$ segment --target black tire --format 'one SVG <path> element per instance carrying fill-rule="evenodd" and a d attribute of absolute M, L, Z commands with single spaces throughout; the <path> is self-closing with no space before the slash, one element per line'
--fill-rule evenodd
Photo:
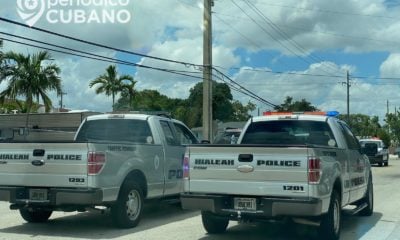
<path fill-rule="evenodd" d="M 144 201 L 143 192 L 142 188 L 136 183 L 132 181 L 128 181 L 123 184 L 120 190 L 118 198 L 114 205 L 111 208 L 111 214 L 116 226 L 120 228 L 132 228 L 137 226 L 140 220 L 142 213 Z"/>
<path fill-rule="evenodd" d="M 30 209 L 24 208 L 24 209 L 20 209 L 20 214 L 24 220 L 30 223 L 39 223 L 46 222 L 50 217 L 53 211 L 47 210 Z"/>
<path fill-rule="evenodd" d="M 387 159 L 384 163 L 384 166 L 388 166 L 389 164 L 389 156 L 388 154 Z"/>
<path fill-rule="evenodd" d="M 370 175 L 369 178 L 367 190 L 366 194 L 363 199 L 360 200 L 358 205 L 367 204 L 367 207 L 360 211 L 359 214 L 361 216 L 370 216 L 373 214 L 374 202 L 373 188 L 372 175 Z"/>
<path fill-rule="evenodd" d="M 329 207 L 328 213 L 322 216 L 319 228 L 319 232 L 318 233 L 320 238 L 318 239 L 331 240 L 337 240 L 340 238 L 341 224 L 341 201 L 338 193 L 334 190 L 331 195 L 331 199 Z"/>
<path fill-rule="evenodd" d="M 229 223 L 229 219 L 217 216 L 210 212 L 201 211 L 202 218 L 202 222 L 205 229 L 209 234 L 217 234 L 225 232 Z"/>
<path fill-rule="evenodd" d="M 383 165 L 383 162 L 379 162 L 378 165 L 380 167 L 384 166 Z"/>

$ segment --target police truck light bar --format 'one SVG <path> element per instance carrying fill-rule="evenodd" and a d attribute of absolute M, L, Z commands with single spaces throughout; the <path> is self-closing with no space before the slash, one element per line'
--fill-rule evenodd
<path fill-rule="evenodd" d="M 330 116 L 335 117 L 339 115 L 339 112 L 335 111 L 329 111 L 325 112 L 323 111 L 319 111 L 311 112 L 313 111 L 299 112 L 276 112 L 266 111 L 268 112 L 263 112 L 263 116 L 274 116 L 291 115 L 315 115 L 326 116 Z"/>

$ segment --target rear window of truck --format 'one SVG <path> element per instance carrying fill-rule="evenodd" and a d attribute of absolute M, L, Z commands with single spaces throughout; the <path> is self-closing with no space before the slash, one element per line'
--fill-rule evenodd
<path fill-rule="evenodd" d="M 326 122 L 310 121 L 286 120 L 275 120 L 277 121 L 254 122 L 250 124 L 243 137 L 241 144 L 279 144 L 300 145 L 307 144 L 334 147 L 336 146 L 336 142 L 329 126 Z"/>
<path fill-rule="evenodd" d="M 150 128 L 147 121 L 142 120 L 120 119 L 105 119 L 103 120 L 96 120 L 86 121 L 81 128 L 76 138 L 76 142 L 99 141 L 108 141 L 123 142 L 144 143 L 148 144 L 153 142 L 153 139 Z"/>

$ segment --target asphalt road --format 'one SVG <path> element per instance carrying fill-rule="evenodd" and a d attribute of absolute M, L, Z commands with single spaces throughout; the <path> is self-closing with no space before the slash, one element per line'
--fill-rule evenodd
<path fill-rule="evenodd" d="M 239 224 L 231 222 L 226 233 L 222 235 L 207 235 L 202 227 L 200 214 L 196 211 L 184 211 L 177 206 L 165 204 L 150 204 L 146 206 L 145 213 L 139 226 L 133 229 L 123 230 L 114 228 L 111 220 L 108 214 L 92 213 L 66 213 L 56 212 L 46 224 L 29 224 L 24 222 L 17 211 L 10 211 L 8 203 L 0 203 L 0 239 L 92 239 L 120 239 L 177 240 L 181 239 L 187 240 L 191 239 L 206 240 L 233 240 L 237 239 L 256 240 L 265 240 L 316 239 L 314 228 L 301 225 L 292 225 L 278 222 L 272 223 L 261 223 Z M 375 204 L 375 211 L 372 217 L 343 216 L 342 240 L 348 240 L 362 239 L 367 240 L 391 240 L 400 239 L 400 160 L 392 155 L 389 167 L 373 167 Z"/>

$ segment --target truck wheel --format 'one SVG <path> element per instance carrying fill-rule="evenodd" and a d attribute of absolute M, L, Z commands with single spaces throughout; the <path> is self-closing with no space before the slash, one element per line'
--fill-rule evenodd
<path fill-rule="evenodd" d="M 373 206 L 374 202 L 373 189 L 372 176 L 370 175 L 366 194 L 363 199 L 359 202 L 359 205 L 366 203 L 367 205 L 367 207 L 360 211 L 359 214 L 359 215 L 364 216 L 371 216 L 373 213 Z"/>
<path fill-rule="evenodd" d="M 387 159 L 385 163 L 384 162 L 384 166 L 388 166 L 389 164 L 389 156 L 387 156 Z"/>
<path fill-rule="evenodd" d="M 38 223 L 45 222 L 48 220 L 52 213 L 52 211 L 46 210 L 40 210 L 23 208 L 23 209 L 18 210 L 20 211 L 20 214 L 24 220 L 30 223 Z"/>
<path fill-rule="evenodd" d="M 142 213 L 144 200 L 143 196 L 143 192 L 141 188 L 137 183 L 130 181 L 124 183 L 120 190 L 118 198 L 114 205 L 111 208 L 111 214 L 115 223 L 117 227 L 124 228 L 132 228 L 138 225 Z"/>
<path fill-rule="evenodd" d="M 221 217 L 219 217 L 210 212 L 201 211 L 202 217 L 202 222 L 205 229 L 208 233 L 212 234 L 216 234 L 225 232 L 229 223 L 229 219 Z"/>
<path fill-rule="evenodd" d="M 340 198 L 338 193 L 335 190 L 332 192 L 330 204 L 329 208 L 328 213 L 322 216 L 319 228 L 319 233 L 320 239 L 329 240 L 338 240 L 340 236 L 341 226 L 341 203 Z"/>
<path fill-rule="evenodd" d="M 379 162 L 378 165 L 380 167 L 384 166 L 383 165 L 383 162 Z"/>

